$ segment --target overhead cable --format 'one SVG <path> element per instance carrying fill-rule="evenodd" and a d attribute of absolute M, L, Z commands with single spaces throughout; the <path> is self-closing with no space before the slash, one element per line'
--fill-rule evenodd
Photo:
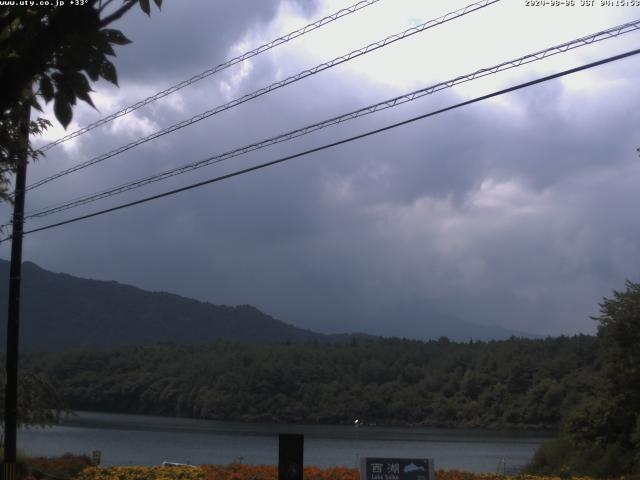
<path fill-rule="evenodd" d="M 25 219 L 42 217 L 109 197 L 159 181 L 227 160 L 257 150 L 302 136 L 321 129 L 403 104 L 457 85 L 536 61 L 583 46 L 614 37 L 640 29 L 640 19 L 585 36 L 554 46 L 463 75 L 347 113 L 238 148 L 159 173 L 132 181 L 95 193 L 76 198 L 59 204 L 31 211 L 26 214 Z"/>
<path fill-rule="evenodd" d="M 640 48 L 624 53 L 550 75 L 526 82 L 481 96 L 399 122 L 344 139 L 271 161 L 223 175 L 148 197 L 66 220 L 25 231 L 24 235 L 42 231 L 65 225 L 148 202 L 221 181 L 255 171 L 337 146 L 377 134 L 433 116 L 465 106 L 555 79 L 639 54 Z M 9 240 L 10 236 L 0 240 L 0 243 Z"/>
<path fill-rule="evenodd" d="M 113 157 L 140 145 L 191 125 L 224 111 L 303 79 L 399 41 L 426 30 L 471 13 L 500 1 L 501 0 L 481 0 L 465 7 L 396 34 L 389 36 L 382 40 L 373 43 L 291 76 L 226 103 L 213 108 L 134 141 L 50 176 L 27 186 L 27 191 L 41 186 L 56 179 Z"/>
<path fill-rule="evenodd" d="M 186 80 L 182 81 L 148 97 L 124 108 L 82 128 L 66 135 L 40 148 L 44 152 L 55 146 L 92 130 L 111 121 L 128 114 L 144 106 L 169 95 L 212 75 L 260 54 L 321 27 L 345 16 L 367 7 L 381 0 L 363 0 L 324 17 L 316 21 L 257 47 L 225 62 L 204 71 Z"/>

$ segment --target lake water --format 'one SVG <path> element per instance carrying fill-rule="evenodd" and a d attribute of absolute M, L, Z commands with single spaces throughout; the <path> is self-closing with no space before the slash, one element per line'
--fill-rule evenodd
<path fill-rule="evenodd" d="M 21 430 L 18 434 L 18 448 L 28 454 L 50 456 L 68 452 L 89 454 L 94 450 L 101 450 L 103 465 L 156 465 L 164 461 L 198 464 L 211 463 L 224 464 L 236 461 L 254 464 L 278 464 L 278 433 L 300 433 L 305 435 L 304 461 L 306 465 L 355 467 L 358 456 L 407 457 L 421 457 L 434 458 L 436 469 L 458 469 L 476 472 L 496 472 L 504 461 L 508 469 L 525 465 L 539 444 L 551 437 L 547 434 L 528 432 L 420 428 L 289 425 L 270 425 L 147 416 L 83 412 L 78 412 L 76 416 L 66 418 L 61 425 L 52 428 Z"/>

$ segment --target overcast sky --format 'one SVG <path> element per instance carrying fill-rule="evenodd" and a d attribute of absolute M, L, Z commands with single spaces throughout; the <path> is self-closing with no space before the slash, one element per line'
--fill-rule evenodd
<path fill-rule="evenodd" d="M 391 335 L 418 335 L 438 318 L 451 317 L 545 335 L 594 333 L 599 301 L 629 280 L 639 281 L 640 231 L 636 206 L 640 182 L 640 81 L 640 58 L 635 57 L 426 119 L 398 129 L 175 196 L 25 237 L 24 257 L 47 269 L 95 279 L 116 280 L 146 289 L 167 291 L 219 304 L 250 304 L 283 321 L 322 332 L 364 331 Z M 28 193 L 28 211 L 222 152 L 638 18 L 640 8 L 592 6 L 526 6 L 525 0 L 505 0 L 254 100 Z M 183 79 L 350 4 L 352 0 L 251 0 L 219 2 L 165 0 L 162 11 L 154 10 L 150 19 L 136 9 L 117 25 L 134 43 L 117 49 L 120 89 L 100 81 L 93 96 L 99 112 L 83 105 L 76 108 L 69 132 Z M 49 151 L 45 159 L 30 167 L 29 183 L 362 46 L 471 3 L 457 0 L 382 0 L 376 4 L 214 76 Z M 422 99 L 115 197 L 27 224 L 31 228 L 181 186 L 357 134 L 540 76 L 639 47 L 640 33 L 632 33 L 427 96 Z M 56 122 L 43 141 L 55 139 L 65 133 Z M 0 257 L 9 258 L 9 245 L 0 245 Z M 9 213 L 6 204 L 0 211 L 5 220 Z"/>

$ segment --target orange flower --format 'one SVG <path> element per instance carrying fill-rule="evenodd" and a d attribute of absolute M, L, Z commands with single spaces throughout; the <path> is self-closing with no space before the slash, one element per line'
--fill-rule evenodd
<path fill-rule="evenodd" d="M 277 480 L 277 466 L 271 465 L 254 465 L 234 463 L 227 465 L 203 465 L 197 468 L 189 467 L 118 467 L 102 468 L 94 467 L 86 469 L 76 476 L 74 480 Z M 512 476 L 505 476 L 491 473 L 479 474 L 454 470 L 437 470 L 435 480 L 561 480 L 557 477 L 543 477 L 526 475 Z M 342 467 L 320 468 L 308 465 L 304 470 L 304 480 L 359 480 L 359 473 L 357 469 Z M 575 478 L 571 480 L 593 480 L 588 478 Z"/>

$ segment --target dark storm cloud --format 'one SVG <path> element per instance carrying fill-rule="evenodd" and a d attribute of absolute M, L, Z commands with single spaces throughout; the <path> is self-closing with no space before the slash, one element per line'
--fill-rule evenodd
<path fill-rule="evenodd" d="M 571 256 L 586 219 L 571 219 L 583 207 L 567 200 L 562 191 L 567 181 L 562 172 L 545 185 L 561 183 L 557 196 L 559 203 L 571 207 L 557 218 L 558 213 L 545 211 L 484 230 L 464 204 L 464 198 L 474 194 L 477 184 L 497 170 L 504 179 L 529 177 L 525 164 L 518 161 L 524 140 L 517 137 L 518 129 L 483 124 L 495 108 L 485 107 L 480 111 L 463 112 L 357 145 L 241 179 L 155 205 L 107 221 L 110 240 L 102 254 L 119 257 L 109 269 L 114 277 L 125 268 L 134 283 L 171 290 L 220 302 L 243 303 L 249 301 L 284 319 L 323 330 L 343 329 L 346 321 L 353 328 L 392 333 L 381 317 L 397 309 L 404 310 L 403 318 L 415 321 L 436 311 L 453 312 L 470 320 L 492 323 L 499 319 L 524 330 L 567 331 L 556 327 L 553 319 L 563 307 L 559 299 L 573 294 L 572 309 L 586 288 L 597 297 L 608 282 L 584 286 L 575 293 L 576 283 L 595 274 L 589 258 L 601 258 L 605 265 L 612 261 L 593 249 L 596 244 L 611 244 L 606 235 L 592 236 L 607 219 L 606 210 L 588 221 L 589 231 L 575 268 Z M 436 242 L 455 242 L 439 229 L 448 215 L 466 217 L 470 225 L 459 232 L 475 243 L 472 250 L 458 252 L 457 258 L 442 258 Z M 370 211 L 377 203 L 409 211 L 418 198 L 445 201 L 454 196 L 450 206 L 414 212 L 417 229 L 397 232 L 399 220 L 389 213 Z M 536 146 L 538 166 L 547 175 L 557 167 L 557 146 L 552 143 L 546 151 Z M 465 267 L 476 262 L 486 265 L 483 274 L 464 286 Z M 350 198 L 346 200 L 332 197 L 331 180 L 349 183 Z M 581 303 L 582 330 L 592 328 L 584 315 L 593 313 L 593 300 Z M 513 139 L 496 152 L 491 147 L 496 136 Z M 607 195 L 578 189 L 579 183 L 571 191 L 578 197 Z M 87 243 L 105 246 L 96 230 L 93 238 L 82 237 Z M 598 163 L 598 149 L 592 157 L 583 157 L 585 164 Z M 94 269 L 106 271 L 102 261 L 93 256 Z M 417 333 L 420 329 L 408 322 L 403 332 Z M 575 140 L 564 131 L 565 149 Z M 610 139 L 615 145 L 619 139 L 612 130 Z M 602 277 L 614 282 L 614 271 Z M 422 230 L 421 222 L 432 230 L 430 234 Z M 463 300 L 445 292 L 457 292 Z M 589 129 L 580 135 L 588 140 Z M 384 168 L 378 176 L 374 168 Z M 445 185 L 435 185 L 439 178 Z"/>
<path fill-rule="evenodd" d="M 577 89 L 569 80 L 547 84 L 452 112 L 354 143 L 167 199 L 28 237 L 24 256 L 51 269 L 95 278 L 114 279 L 151 289 L 166 290 L 218 303 L 254 305 L 283 320 L 324 331 L 362 330 L 385 334 L 419 335 L 427 331 L 429 320 L 451 316 L 545 334 L 594 330 L 587 316 L 595 313 L 598 299 L 637 274 L 640 245 L 632 200 L 640 177 L 633 126 L 639 124 L 637 68 L 616 67 L 617 89 L 600 86 L 594 74 L 596 87 Z M 398 94 L 399 90 L 338 68 L 273 93 L 75 175 L 30 196 L 31 207 L 112 185 L 290 130 Z M 139 14 L 120 26 L 137 43 L 122 50 L 123 88 L 111 94 L 120 101 L 129 94 L 124 80 L 153 89 L 188 70 L 196 72 L 221 57 L 252 28 L 260 30 L 276 13 L 277 3 L 203 4 L 199 11 L 168 6 L 150 20 Z M 37 177 L 127 142 L 145 130 L 153 131 L 305 68 L 303 54 L 282 67 L 282 57 L 265 56 L 177 94 L 174 100 L 140 110 L 117 126 L 81 138 L 72 148 L 54 150 L 33 175 Z M 175 187 L 383 126 L 467 98 L 457 91 L 449 91 L 277 146 L 111 200 L 106 206 Z M 170 41 L 182 35 L 189 18 L 189 42 Z M 153 26 L 155 35 L 142 34 Z"/>
<path fill-rule="evenodd" d="M 140 9 L 136 9 L 122 19 L 116 26 L 135 43 L 118 49 L 117 65 L 120 77 L 125 81 L 158 84 L 162 82 L 178 81 L 221 63 L 228 58 L 229 48 L 253 28 L 269 21 L 276 15 L 280 2 L 276 0 L 236 0 L 232 2 L 189 1 L 165 2 L 161 11 L 153 10 L 151 17 L 147 17 Z M 308 0 L 300 0 L 295 2 L 304 13 L 311 16 L 315 9 L 315 2 Z M 184 38 L 187 30 L 188 37 Z"/>

